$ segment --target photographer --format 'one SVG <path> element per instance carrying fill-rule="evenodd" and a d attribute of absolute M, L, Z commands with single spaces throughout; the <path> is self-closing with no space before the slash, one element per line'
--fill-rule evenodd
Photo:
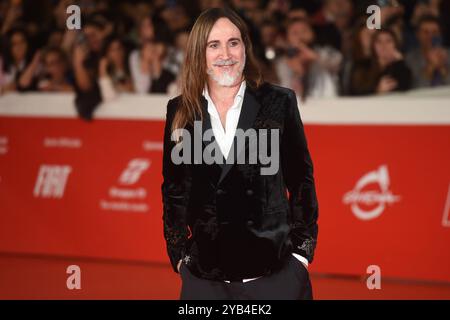
<path fill-rule="evenodd" d="M 75 105 L 80 116 L 88 120 L 92 118 L 94 109 L 101 103 L 101 96 L 99 87 L 97 83 L 99 64 L 104 39 L 107 35 L 107 31 L 103 20 L 94 16 L 88 18 L 84 24 L 82 32 L 76 42 L 73 53 L 72 61 L 74 73 L 76 94 Z"/>
<path fill-rule="evenodd" d="M 355 95 L 382 94 L 394 91 L 405 91 L 410 89 L 412 80 L 411 71 L 406 64 L 399 49 L 398 41 L 394 32 L 388 29 L 376 30 L 372 38 L 371 51 L 371 58 L 367 60 L 362 60 L 354 66 L 351 76 L 350 94 Z"/>
<path fill-rule="evenodd" d="M 37 90 L 41 91 L 50 92 L 73 92 L 73 86 L 71 82 L 71 77 L 68 68 L 66 56 L 64 52 L 61 48 L 57 47 L 50 47 L 44 51 L 43 55 L 42 64 L 43 66 L 41 75 L 39 77 L 37 85 Z"/>
<path fill-rule="evenodd" d="M 170 70 L 165 67 L 163 63 L 167 53 L 167 48 L 164 42 L 157 40 L 146 40 L 142 45 L 140 50 L 133 52 L 130 56 L 130 68 L 135 92 L 143 94 L 144 93 L 167 93 L 169 85 L 177 78 Z"/>
<path fill-rule="evenodd" d="M 29 78 L 34 78 L 39 58 L 32 54 L 31 43 L 27 33 L 23 28 L 17 28 L 10 29 L 3 40 L 3 46 L 2 55 L 0 61 L 0 92 L 20 90 L 18 82 L 21 76 L 28 70 Z M 31 68 L 29 66 L 33 64 Z"/>
<path fill-rule="evenodd" d="M 297 95 L 304 99 L 306 96 L 319 97 L 332 97 L 337 95 L 337 91 L 338 73 L 342 59 L 342 54 L 333 48 L 327 46 L 323 47 L 313 46 L 315 35 L 308 21 L 300 18 L 296 18 L 288 21 L 286 29 L 286 36 L 287 46 L 283 56 L 277 59 L 275 66 L 279 80 L 281 85 L 293 89 Z"/>
<path fill-rule="evenodd" d="M 416 36 L 420 47 L 408 53 L 406 60 L 413 73 L 414 83 L 414 87 L 431 87 L 450 84 L 450 74 L 449 70 L 450 64 L 450 56 L 448 48 L 443 47 L 442 42 L 442 37 L 440 25 L 438 19 L 432 16 L 423 16 L 418 23 Z"/>
<path fill-rule="evenodd" d="M 102 99 L 104 102 L 112 100 L 117 96 L 117 93 L 126 92 L 132 92 L 133 88 L 127 62 L 128 59 L 124 45 L 121 39 L 114 35 L 107 38 L 104 45 L 103 54 L 99 64 L 99 74 L 98 83 L 100 88 Z"/>

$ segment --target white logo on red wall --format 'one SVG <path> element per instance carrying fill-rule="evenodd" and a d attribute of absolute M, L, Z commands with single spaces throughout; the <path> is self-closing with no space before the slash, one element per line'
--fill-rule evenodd
<path fill-rule="evenodd" d="M 150 167 L 150 161 L 147 159 L 142 159 L 136 158 L 138 159 L 134 159 L 129 162 L 127 168 L 124 170 L 119 178 L 119 183 L 125 185 L 130 185 L 136 183 L 144 172 Z"/>
<path fill-rule="evenodd" d="M 391 205 L 400 200 L 400 196 L 394 194 L 389 190 L 390 184 L 390 180 L 387 165 L 382 165 L 376 170 L 368 173 L 361 177 L 357 182 L 353 190 L 346 193 L 343 198 L 344 204 L 349 204 L 354 215 L 361 220 L 370 220 L 378 217 L 383 213 L 387 205 Z"/>
<path fill-rule="evenodd" d="M 149 206 L 147 202 L 147 189 L 143 186 L 139 186 L 139 181 L 143 174 L 150 168 L 151 162 L 149 159 L 140 158 L 136 158 L 129 161 L 125 169 L 121 173 L 118 179 L 119 186 L 110 186 L 107 199 L 100 199 L 100 205 L 101 209 L 111 211 L 136 212 L 149 212 Z"/>
<path fill-rule="evenodd" d="M 71 166 L 65 165 L 41 165 L 38 174 L 33 193 L 35 197 L 48 198 L 62 198 L 64 194 L 65 188 L 67 184 L 69 174 L 72 170 Z"/>

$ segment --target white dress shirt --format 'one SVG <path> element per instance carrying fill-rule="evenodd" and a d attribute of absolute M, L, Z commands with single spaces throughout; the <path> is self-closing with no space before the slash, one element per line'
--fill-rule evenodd
<path fill-rule="evenodd" d="M 220 116 L 209 94 L 207 85 L 202 93 L 208 102 L 208 107 L 207 109 L 210 116 L 211 124 L 215 138 L 225 159 L 227 158 L 233 142 L 242 106 L 245 91 L 246 87 L 246 82 L 243 80 L 235 97 L 232 105 L 226 113 L 225 128 L 223 126 L 221 122 Z"/>
<path fill-rule="evenodd" d="M 225 128 L 222 125 L 219 114 L 216 107 L 209 94 L 207 86 L 206 85 L 203 91 L 203 95 L 209 104 L 207 109 L 210 116 L 211 124 L 215 139 L 218 144 L 221 151 L 225 158 L 227 158 L 233 142 L 237 127 L 243 103 L 246 86 L 246 81 L 244 80 L 241 84 L 239 90 L 236 95 L 233 103 L 226 113 Z M 307 266 L 308 266 L 308 260 L 304 257 L 296 253 L 292 253 L 295 257 Z M 258 278 L 243 279 L 243 282 L 254 280 Z M 226 279 L 225 282 L 229 282 Z"/>

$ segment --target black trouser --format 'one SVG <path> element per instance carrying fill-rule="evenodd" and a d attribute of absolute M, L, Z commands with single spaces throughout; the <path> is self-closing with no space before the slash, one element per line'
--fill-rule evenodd
<path fill-rule="evenodd" d="M 250 300 L 263 300 L 267 299 L 282 300 L 292 300 L 313 299 L 311 284 L 308 271 L 298 259 L 290 255 L 282 269 L 270 275 L 246 282 L 233 282 L 229 283 L 220 281 L 213 281 L 199 278 L 193 275 L 183 263 L 180 270 L 182 281 L 182 286 L 180 296 L 180 300 L 195 300 L 199 299 L 206 300 L 233 300 L 237 299 Z"/>

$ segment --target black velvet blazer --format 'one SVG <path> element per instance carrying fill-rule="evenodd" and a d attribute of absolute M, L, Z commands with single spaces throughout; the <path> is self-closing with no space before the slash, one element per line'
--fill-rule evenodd
<path fill-rule="evenodd" d="M 313 174 L 313 167 L 295 95 L 292 90 L 264 82 L 257 90 L 247 85 L 237 128 L 245 129 L 254 128 L 259 139 L 261 129 L 279 129 L 279 170 L 274 175 L 261 175 L 260 168 L 270 166 L 260 162 L 248 163 L 249 142 L 246 138 L 244 149 L 236 150 L 239 145 L 235 140 L 232 147 L 236 155 L 245 150 L 246 163 L 220 164 L 207 164 L 203 162 L 196 164 L 174 164 L 171 160 L 171 152 L 175 144 L 171 139 L 171 124 L 181 96 L 176 97 L 168 102 L 164 137 L 162 194 L 164 235 L 172 268 L 177 273 L 177 264 L 180 258 L 195 276 L 211 280 L 235 280 L 267 275 L 278 270 L 292 252 L 300 254 L 312 262 L 318 234 L 318 207 Z M 203 107 L 202 133 L 211 127 L 206 100 L 202 95 Z M 184 128 L 193 135 L 200 132 L 190 124 Z M 202 151 L 211 142 L 202 142 Z M 270 155 L 270 138 L 268 147 Z"/>

